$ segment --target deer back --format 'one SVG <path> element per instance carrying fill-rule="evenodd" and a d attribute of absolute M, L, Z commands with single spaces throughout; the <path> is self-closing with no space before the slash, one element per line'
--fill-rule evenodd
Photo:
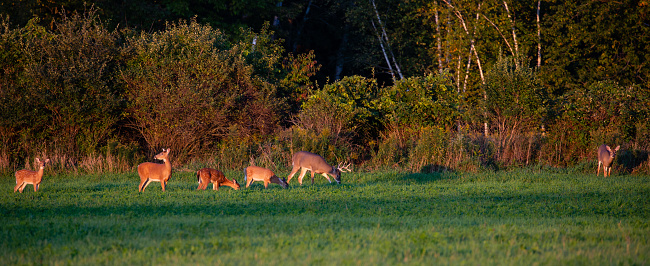
<path fill-rule="evenodd" d="M 285 179 L 281 179 L 275 175 L 272 171 L 266 168 L 255 166 L 250 166 L 245 169 L 245 180 L 251 179 L 254 181 L 263 181 L 278 184 L 285 188 L 289 187 Z"/>
<path fill-rule="evenodd" d="M 338 172 L 336 168 L 328 164 L 322 156 L 309 152 L 304 151 L 300 151 L 295 153 L 292 159 L 292 164 L 293 162 L 294 167 L 298 167 L 310 169 L 312 171 L 319 174 L 324 173 L 328 173 L 336 176 L 337 172 Z"/>
<path fill-rule="evenodd" d="M 250 166 L 245 169 L 245 177 L 246 179 L 250 178 L 254 180 L 254 181 L 258 181 L 271 180 L 271 178 L 276 175 L 270 170 L 262 167 L 254 166 Z"/>

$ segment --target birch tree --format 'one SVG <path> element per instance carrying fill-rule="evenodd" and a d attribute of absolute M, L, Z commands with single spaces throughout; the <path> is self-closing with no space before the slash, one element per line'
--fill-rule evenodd
<path fill-rule="evenodd" d="M 377 23 L 379 27 L 379 30 L 375 24 L 373 20 L 371 22 L 376 33 L 378 37 L 384 56 L 385 57 L 390 70 L 394 81 L 396 81 L 395 75 L 393 71 L 393 66 L 391 66 L 391 61 L 388 56 L 389 54 L 395 69 L 395 70 L 400 79 L 403 79 L 404 77 L 398 63 L 396 58 L 392 51 L 390 46 L 390 42 L 384 26 L 382 22 L 381 17 L 378 11 L 374 0 L 370 0 L 377 19 Z"/>

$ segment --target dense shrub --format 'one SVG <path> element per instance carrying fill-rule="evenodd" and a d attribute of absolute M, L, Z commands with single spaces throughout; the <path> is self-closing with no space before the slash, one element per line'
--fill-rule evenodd
<path fill-rule="evenodd" d="M 442 74 L 422 76 L 423 77 L 412 77 L 398 81 L 394 86 L 382 88 L 379 99 L 381 112 L 386 115 L 386 121 L 406 125 L 436 126 L 441 128 L 450 129 L 455 126 L 460 118 L 459 103 L 459 98 L 458 94 L 454 89 L 450 78 L 446 72 Z"/>
<path fill-rule="evenodd" d="M 254 47 L 242 43 L 230 45 L 222 33 L 208 26 L 200 25 L 194 21 L 189 22 L 169 23 L 167 30 L 150 34 L 143 33 L 139 36 L 129 39 L 126 50 L 129 59 L 121 77 L 127 85 L 127 97 L 129 101 L 128 116 L 133 119 L 132 125 L 142 136 L 150 149 L 154 150 L 169 147 L 179 159 L 184 160 L 188 157 L 205 154 L 207 149 L 215 148 L 217 141 L 228 134 L 234 128 L 243 135 L 252 134 L 269 134 L 274 131 L 277 123 L 277 116 L 275 112 L 274 86 L 255 76 L 253 66 L 242 56 L 253 52 Z"/>
<path fill-rule="evenodd" d="M 485 98 L 459 93 L 453 83 L 459 81 L 447 73 L 409 77 L 382 87 L 377 79 L 351 75 L 317 89 L 311 79 L 319 68 L 313 53 L 286 54 L 267 22 L 258 33 L 244 28 L 235 36 L 227 36 L 219 30 L 192 20 L 168 23 L 166 30 L 150 32 L 106 30 L 92 8 L 85 13 L 62 17 L 47 28 L 39 26 L 36 19 L 21 28 L 12 29 L 4 17 L 0 23 L 0 170 L 6 173 L 20 167 L 31 167 L 35 157 L 49 157 L 53 163 L 50 171 L 106 173 L 132 171 L 135 166 L 162 148 L 171 148 L 176 169 L 183 170 L 207 166 L 225 169 L 239 169 L 254 164 L 282 171 L 288 170 L 293 152 L 305 150 L 323 155 L 328 162 L 351 161 L 366 169 L 390 168 L 414 172 L 449 171 L 476 171 L 514 167 L 538 163 L 554 166 L 579 165 L 579 169 L 590 169 L 595 159 L 595 149 L 602 143 L 623 145 L 615 165 L 629 172 L 650 171 L 650 91 L 644 86 L 622 86 L 610 81 L 595 82 L 560 96 L 547 94 L 546 90 L 558 92 L 539 79 L 537 70 L 514 64 L 513 58 L 503 57 L 485 73 Z M 478 128 L 485 120 L 490 127 L 487 136 Z"/>
<path fill-rule="evenodd" d="M 543 147 L 544 161 L 555 164 L 564 165 L 570 165 L 583 160 L 596 160 L 596 149 L 603 143 L 610 145 L 622 145 L 623 150 L 634 152 L 638 150 L 647 153 L 650 143 L 648 136 L 650 135 L 650 90 L 637 86 L 624 87 L 610 81 L 598 81 L 581 90 L 576 90 L 564 97 L 559 108 L 560 114 L 548 130 L 547 144 Z"/>
<path fill-rule="evenodd" d="M 514 57 L 500 57 L 496 64 L 486 73 L 486 103 L 485 110 L 490 128 L 490 139 L 496 147 L 494 157 L 496 161 L 507 165 L 528 164 L 534 161 L 531 154 L 540 141 L 541 127 L 547 118 L 549 104 L 548 97 L 535 71 L 525 66 L 517 66 Z"/>
<path fill-rule="evenodd" d="M 83 14 L 74 14 L 69 17 L 65 16 L 53 23 L 54 31 L 47 31 L 33 20 L 25 27 L 9 34 L 5 25 L 3 39 L 3 47 L 8 48 L 3 55 L 3 66 L 11 61 L 15 66 L 3 69 L 13 81 L 3 80 L 3 97 L 1 126 L 5 149 L 19 151 L 11 156 L 17 159 L 47 150 L 75 158 L 81 155 L 95 152 L 112 135 L 115 123 L 119 118 L 121 102 L 119 81 L 113 77 L 119 63 L 119 56 L 116 33 L 105 29 L 92 9 Z"/>

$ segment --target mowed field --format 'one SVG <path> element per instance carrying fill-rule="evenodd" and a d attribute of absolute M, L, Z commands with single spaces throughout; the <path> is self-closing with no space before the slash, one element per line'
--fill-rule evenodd
<path fill-rule="evenodd" d="M 552 173 L 529 170 L 477 174 L 455 173 L 414 174 L 398 173 L 346 173 L 340 185 L 330 184 L 321 176 L 316 177 L 316 184 L 299 186 L 295 177 L 287 190 L 273 183 L 266 190 L 261 183 L 236 191 L 228 187 L 198 191 L 195 175 L 189 172 L 175 172 L 163 193 L 158 182 L 150 184 L 144 193 L 138 193 L 139 178 L 136 173 L 122 174 L 70 176 L 49 176 L 47 171 L 38 193 L 29 185 L 22 194 L 13 192 L 14 176 L 1 176 L 0 181 L 0 259 L 3 265 L 44 264 L 164 264 L 251 265 L 260 264 L 305 265 L 379 265 L 412 264 L 528 265 L 605 264 L 650 265 L 650 176 L 616 175 L 606 178 L 583 174 Z M 243 184 L 243 172 L 225 172 Z"/>

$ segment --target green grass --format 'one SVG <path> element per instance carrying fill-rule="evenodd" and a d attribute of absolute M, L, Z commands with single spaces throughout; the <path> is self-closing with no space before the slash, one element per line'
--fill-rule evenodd
<path fill-rule="evenodd" d="M 0 259 L 5 265 L 26 264 L 277 264 L 346 264 L 469 264 L 473 265 L 590 264 L 650 264 L 650 176 L 615 176 L 605 179 L 601 176 L 521 171 L 474 174 L 449 173 L 445 174 L 359 173 L 344 174 L 342 185 L 330 184 L 320 175 L 315 185 L 297 186 L 297 180 L 292 180 L 292 188 L 285 190 L 273 183 L 265 190 L 260 182 L 250 188 L 237 191 L 225 186 L 219 191 L 196 191 L 197 184 L 193 173 L 175 173 L 163 194 L 158 183 L 152 183 L 143 194 L 137 191 L 139 180 L 136 174 L 97 176 L 47 176 L 36 194 L 30 184 L 22 194 L 13 192 L 14 178 L 6 175 L 0 179 Z M 240 171 L 227 174 L 243 183 Z"/>

